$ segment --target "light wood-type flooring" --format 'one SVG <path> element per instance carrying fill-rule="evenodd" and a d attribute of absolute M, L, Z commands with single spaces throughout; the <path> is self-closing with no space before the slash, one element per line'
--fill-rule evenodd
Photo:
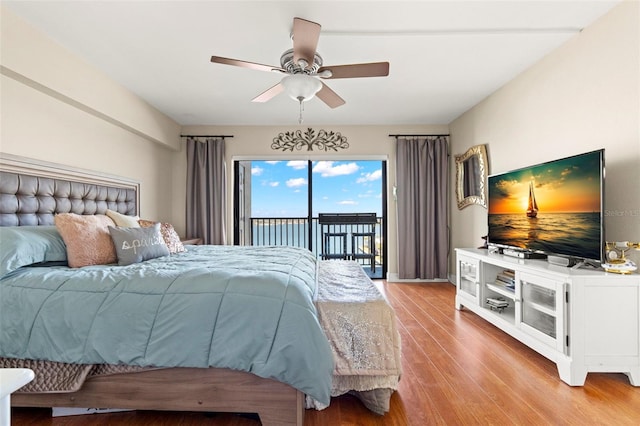
<path fill-rule="evenodd" d="M 403 375 L 399 389 L 392 397 L 390 412 L 382 417 L 369 413 L 355 397 L 345 396 L 333 399 L 330 407 L 322 411 L 306 410 L 305 426 L 346 425 L 416 425 L 640 425 L 640 388 L 632 387 L 624 374 L 589 374 L 584 387 L 571 387 L 560 380 L 554 364 L 469 311 L 456 311 L 454 307 L 455 287 L 448 283 L 394 284 L 378 281 L 396 311 L 403 342 Z M 13 425 L 91 426 L 96 425 L 179 425 L 183 426 L 212 425 L 248 426 L 261 424 L 255 418 L 233 414 L 155 412 L 135 412 L 52 418 L 48 409 L 13 409 Z"/>

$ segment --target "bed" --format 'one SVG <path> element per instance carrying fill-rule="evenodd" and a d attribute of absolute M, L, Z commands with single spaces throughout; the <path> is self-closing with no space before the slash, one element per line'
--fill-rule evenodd
<path fill-rule="evenodd" d="M 17 261 L 1 270 L 0 297 L 1 308 L 0 355 L 5 366 L 25 365 L 41 371 L 57 371 L 67 379 L 63 386 L 34 381 L 35 390 L 15 394 L 11 402 L 17 406 L 109 407 L 163 410 L 257 412 L 264 425 L 301 425 L 305 406 L 321 409 L 329 405 L 329 397 L 355 391 L 365 404 L 381 415 L 388 407 L 388 398 L 400 379 L 400 344 L 392 311 L 380 293 L 365 291 L 368 296 L 360 300 L 350 300 L 351 312 L 339 303 L 340 292 L 331 290 L 319 297 L 319 281 L 325 290 L 339 288 L 334 269 L 338 264 L 323 265 L 306 250 L 278 247 L 189 246 L 186 251 L 147 259 L 124 267 L 111 264 L 71 268 L 50 252 L 61 251 L 55 238 L 54 214 L 74 213 L 83 216 L 103 216 L 107 210 L 128 216 L 138 215 L 138 184 L 109 176 L 74 171 L 71 175 L 47 164 L 4 157 L 0 179 L 0 224 L 5 234 L 18 228 L 20 235 L 32 228 L 39 235 L 51 231 L 44 244 L 52 244 L 48 255 Z M 339 345 L 353 344 L 353 339 L 326 338 L 331 329 L 339 330 L 347 315 L 361 316 L 362 303 L 373 304 L 386 313 L 373 316 L 385 319 L 386 331 L 376 328 L 375 336 L 359 343 L 367 348 L 368 360 L 363 357 L 364 350 L 341 349 Z M 355 263 L 339 268 L 354 279 Z M 381 346 L 389 354 L 381 356 L 368 349 Z M 342 324 L 330 325 L 332 317 L 342 318 Z M 89 182 L 83 181 L 86 175 L 93 176 Z M 368 287 L 372 283 L 358 276 Z"/>

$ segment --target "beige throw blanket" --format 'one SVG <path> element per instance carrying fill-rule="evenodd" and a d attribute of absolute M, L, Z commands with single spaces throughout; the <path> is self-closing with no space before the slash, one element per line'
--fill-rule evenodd
<path fill-rule="evenodd" d="M 338 396 L 349 392 L 354 393 L 362 400 L 369 409 L 379 414 L 387 412 L 390 395 L 397 387 L 401 374 L 401 347 L 400 336 L 397 329 L 395 313 L 383 294 L 369 278 L 358 263 L 353 261 L 323 261 L 319 264 L 317 306 L 321 324 L 331 345 L 335 364 L 331 396 Z M 320 409 L 327 408 L 308 398 L 306 406 Z"/>

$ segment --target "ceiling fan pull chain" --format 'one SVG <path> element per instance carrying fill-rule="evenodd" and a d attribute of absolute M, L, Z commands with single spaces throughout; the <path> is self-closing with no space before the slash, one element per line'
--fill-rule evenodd
<path fill-rule="evenodd" d="M 304 98 L 300 97 L 298 97 L 299 103 L 299 121 L 298 119 L 299 124 L 302 124 L 303 122 L 303 110 L 304 112 L 303 102 Z"/>

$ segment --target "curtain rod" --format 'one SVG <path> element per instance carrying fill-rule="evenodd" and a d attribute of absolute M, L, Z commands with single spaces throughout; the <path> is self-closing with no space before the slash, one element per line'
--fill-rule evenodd
<path fill-rule="evenodd" d="M 436 137 L 446 136 L 450 136 L 450 134 L 390 134 L 387 136 L 392 137 L 401 137 L 399 136 L 406 137 L 427 137 L 431 136 Z"/>
<path fill-rule="evenodd" d="M 201 137 L 213 137 L 228 138 L 232 138 L 235 136 L 231 135 L 180 135 L 180 137 L 194 137 L 192 138 Z"/>

